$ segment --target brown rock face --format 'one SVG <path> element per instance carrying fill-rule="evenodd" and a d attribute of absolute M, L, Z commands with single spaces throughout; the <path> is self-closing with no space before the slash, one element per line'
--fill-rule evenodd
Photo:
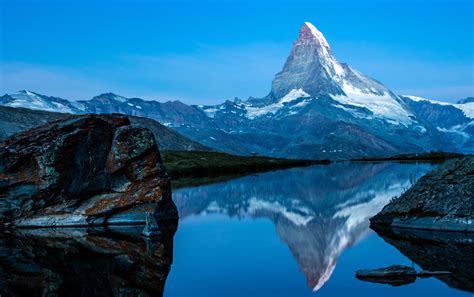
<path fill-rule="evenodd" d="M 153 212 L 158 222 L 166 220 L 177 221 L 177 210 L 172 200 L 169 179 L 164 169 L 160 154 L 153 135 L 148 129 L 132 127 L 128 118 L 118 115 L 82 115 L 62 118 L 50 123 L 12 136 L 0 144 L 0 223 L 21 227 L 72 226 L 114 224 L 139 224 L 144 223 L 147 212 Z"/>

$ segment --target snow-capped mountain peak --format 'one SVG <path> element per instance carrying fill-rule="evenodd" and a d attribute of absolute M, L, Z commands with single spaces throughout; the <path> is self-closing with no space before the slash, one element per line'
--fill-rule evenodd
<path fill-rule="evenodd" d="M 326 39 L 322 33 L 312 24 L 309 22 L 305 22 L 302 27 L 301 27 L 299 36 L 298 41 L 309 39 L 315 40 L 325 49 L 330 49 L 330 47 Z"/>
<path fill-rule="evenodd" d="M 73 113 L 121 113 L 143 117 L 149 117 L 174 128 L 187 137 L 216 149 L 235 154 L 248 154 L 253 153 L 281 157 L 342 159 L 365 156 L 386 155 L 434 150 L 473 152 L 474 118 L 474 98 L 467 98 L 456 104 L 437 102 L 422 98 L 396 95 L 384 85 L 336 59 L 324 35 L 311 23 L 305 21 L 300 28 L 299 33 L 291 48 L 290 53 L 281 71 L 275 75 L 269 94 L 261 99 L 252 97 L 244 101 L 238 99 L 215 105 L 188 105 L 177 101 L 164 103 L 136 98 L 128 98 L 111 93 L 104 93 L 89 100 L 69 101 L 55 97 L 50 97 L 27 91 L 0 97 L 0 105 Z"/>
<path fill-rule="evenodd" d="M 385 120 L 391 124 L 408 126 L 413 123 L 412 114 L 404 108 L 403 104 L 397 96 L 382 84 L 368 77 L 346 64 L 340 62 L 335 58 L 325 37 L 316 27 L 309 22 L 305 22 L 301 28 L 298 38 L 294 43 L 290 54 L 281 72 L 276 75 L 272 83 L 272 89 L 269 95 L 272 99 L 269 104 L 274 104 L 293 90 L 303 89 L 310 97 L 329 96 L 341 104 L 337 105 L 357 117 L 374 118 Z M 360 114 L 360 108 L 365 108 L 369 113 Z"/>
<path fill-rule="evenodd" d="M 22 90 L 15 93 L 9 95 L 9 100 L 1 103 L 3 105 L 13 107 L 18 107 L 56 112 L 69 113 L 77 113 L 79 109 L 72 104 L 72 103 L 67 100 L 61 98 L 42 95 L 37 93 L 26 90 Z"/>
<path fill-rule="evenodd" d="M 96 99 L 100 100 L 102 99 L 118 101 L 119 102 L 124 103 L 128 101 L 128 98 L 115 94 L 111 92 L 108 93 L 104 93 L 97 96 L 92 99 Z"/>
<path fill-rule="evenodd" d="M 281 72 L 276 75 L 272 83 L 271 97 L 274 97 L 273 101 L 278 100 L 294 89 L 302 89 L 310 95 L 315 96 L 326 94 L 342 94 L 343 92 L 337 82 L 344 74 L 344 68 L 333 56 L 329 45 L 323 34 L 310 23 L 307 22 L 301 27 L 298 38 L 293 44 L 290 54 Z"/>

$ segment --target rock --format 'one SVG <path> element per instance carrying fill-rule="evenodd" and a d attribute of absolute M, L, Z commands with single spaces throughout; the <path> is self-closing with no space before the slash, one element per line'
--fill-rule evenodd
<path fill-rule="evenodd" d="M 62 118 L 44 125 L 12 136 L 0 144 L 0 225 L 10 224 L 14 227 L 26 227 L 77 226 L 111 224 L 145 224 L 146 212 L 153 212 L 157 221 L 177 222 L 177 210 L 171 198 L 170 181 L 165 171 L 159 151 L 153 135 L 147 128 L 132 127 L 127 117 L 116 115 L 82 115 Z"/>
<path fill-rule="evenodd" d="M 356 278 L 361 280 L 378 283 L 388 284 L 394 286 L 399 286 L 408 284 L 416 281 L 416 276 L 417 272 L 413 267 L 398 265 L 393 265 L 386 268 L 382 268 L 369 270 L 358 270 L 356 273 Z"/>
<path fill-rule="evenodd" d="M 384 277 L 382 278 L 396 277 L 412 275 L 416 275 L 417 273 L 415 269 L 413 267 L 400 265 L 394 265 L 384 268 L 375 269 L 367 270 L 358 270 L 356 273 L 356 277 L 358 278 L 371 277 L 369 278 Z"/>
<path fill-rule="evenodd" d="M 376 227 L 377 225 L 384 226 L 437 230 L 460 231 L 474 232 L 474 157 L 468 157 L 447 162 L 436 169 L 422 177 L 416 184 L 398 198 L 393 201 L 384 207 L 382 211 L 371 219 L 371 226 Z"/>
<path fill-rule="evenodd" d="M 413 267 L 400 265 L 394 265 L 384 268 L 375 269 L 367 270 L 358 270 L 356 273 L 356 278 L 366 281 L 378 283 L 387 284 L 394 286 L 399 286 L 404 285 L 415 282 L 417 277 L 427 277 L 445 275 L 449 275 L 452 273 L 448 271 L 425 271 L 417 272 Z"/>

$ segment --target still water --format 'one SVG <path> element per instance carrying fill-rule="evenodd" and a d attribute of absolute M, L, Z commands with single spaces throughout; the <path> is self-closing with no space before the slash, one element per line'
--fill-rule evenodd
<path fill-rule="evenodd" d="M 393 163 L 342 163 L 270 172 L 197 187 L 177 189 L 172 193 L 180 214 L 179 228 L 174 235 L 175 225 L 158 237 L 146 238 L 142 236 L 143 226 L 109 226 L 101 227 L 17 230 L 13 233 L 0 233 L 0 296 L 194 296 L 447 296 L 470 296 L 474 291 L 474 235 L 451 232 L 444 233 L 403 230 L 392 230 L 376 233 L 369 228 L 369 219 L 394 197 L 409 187 L 412 182 L 433 168 L 430 164 Z M 413 279 L 399 286 L 360 281 L 354 277 L 357 270 L 387 267 L 393 264 L 413 266 L 418 270 L 451 271 L 451 275 L 435 278 Z"/>
<path fill-rule="evenodd" d="M 239 178 L 225 182 L 175 190 L 172 195 L 180 214 L 179 228 L 174 238 L 174 259 L 165 287 L 164 296 L 423 296 L 470 296 L 473 289 L 472 268 L 472 240 L 461 235 L 436 236 L 436 240 L 432 241 L 433 233 L 427 234 L 428 240 L 418 234 L 413 235 L 414 241 L 409 238 L 400 239 L 396 234 L 382 238 L 369 228 L 369 218 L 382 209 L 391 199 L 410 187 L 411 183 L 432 169 L 433 165 L 422 163 L 409 163 L 382 162 L 378 163 L 339 163 L 326 166 L 316 166 L 277 171 Z M 397 264 L 413 266 L 418 270 L 432 268 L 433 262 L 437 269 L 465 269 L 453 277 L 417 279 L 414 283 L 398 287 L 361 281 L 355 278 L 355 270 L 379 268 Z"/>

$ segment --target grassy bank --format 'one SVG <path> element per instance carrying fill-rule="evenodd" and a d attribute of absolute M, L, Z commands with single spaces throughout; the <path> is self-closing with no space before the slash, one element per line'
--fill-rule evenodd
<path fill-rule="evenodd" d="M 444 161 L 450 159 L 461 158 L 467 156 L 459 153 L 439 152 L 435 152 L 430 152 L 422 153 L 404 154 L 387 157 L 367 157 L 356 159 L 351 159 L 351 161 L 418 161 L 435 162 L 440 161 L 438 162 Z"/>
<path fill-rule="evenodd" d="M 190 151 L 162 151 L 163 161 L 172 179 L 175 186 L 206 183 L 230 178 L 241 175 L 245 175 L 258 172 L 317 164 L 329 164 L 330 160 L 301 160 L 285 159 L 255 156 L 236 156 L 218 152 Z"/>

